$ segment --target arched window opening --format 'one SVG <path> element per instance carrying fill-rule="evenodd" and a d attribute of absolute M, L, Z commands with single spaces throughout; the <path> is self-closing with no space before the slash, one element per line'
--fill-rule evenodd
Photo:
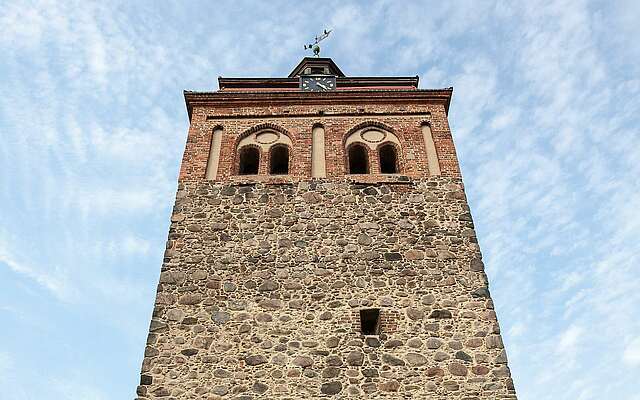
<path fill-rule="evenodd" d="M 258 174 L 260 154 L 258 149 L 254 147 L 250 146 L 246 146 L 241 149 L 239 155 L 239 175 L 253 175 Z"/>
<path fill-rule="evenodd" d="M 283 145 L 279 145 L 272 148 L 270 156 L 270 174 L 277 175 L 285 175 L 289 173 L 289 151 L 288 147 Z"/>
<path fill-rule="evenodd" d="M 355 144 L 350 147 L 348 152 L 349 170 L 349 174 L 367 174 L 369 170 L 367 151 L 365 147 L 359 144 Z"/>
<path fill-rule="evenodd" d="M 379 152 L 380 172 L 384 174 L 394 174 L 398 172 L 397 161 L 397 157 L 396 150 L 394 146 L 390 144 L 386 144 L 380 147 Z"/>

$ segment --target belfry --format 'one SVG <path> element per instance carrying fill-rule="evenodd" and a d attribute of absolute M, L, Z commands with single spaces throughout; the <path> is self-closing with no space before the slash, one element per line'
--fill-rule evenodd
<path fill-rule="evenodd" d="M 139 399 L 460 399 L 516 399 L 514 389 L 461 176 L 447 116 L 453 89 L 418 89 L 418 77 L 347 77 L 331 58 L 306 57 L 284 78 L 220 78 L 217 92 L 184 92 L 190 124 L 137 394 Z"/>

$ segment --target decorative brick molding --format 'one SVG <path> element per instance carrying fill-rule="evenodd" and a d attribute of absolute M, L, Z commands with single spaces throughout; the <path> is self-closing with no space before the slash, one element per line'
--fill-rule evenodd
<path fill-rule="evenodd" d="M 390 130 L 397 136 L 402 150 L 398 155 L 403 162 L 402 173 L 412 178 L 429 176 L 429 160 L 426 152 L 422 129 L 425 114 L 430 113 L 429 120 L 441 174 L 445 176 L 460 177 L 459 167 L 444 107 L 437 104 L 376 104 L 368 107 L 371 111 L 385 112 L 389 115 L 373 119 L 368 115 L 334 116 L 327 114 L 319 118 L 317 113 L 326 107 L 312 104 L 305 106 L 293 104 L 286 106 L 269 105 L 258 102 L 238 109 L 224 108 L 226 118 L 217 120 L 215 110 L 205 105 L 194 106 L 191 125 L 180 172 L 180 181 L 197 180 L 204 178 L 210 148 L 213 128 L 219 125 L 224 127 L 216 181 L 224 181 L 231 178 L 235 169 L 235 149 L 241 138 L 263 129 L 270 129 L 285 132 L 292 140 L 290 177 L 295 183 L 312 177 L 312 132 L 314 125 L 321 124 L 324 128 L 326 178 L 340 178 L 347 175 L 345 162 L 346 156 L 343 142 L 351 130 L 373 125 L 380 129 Z M 304 110 L 315 117 L 287 118 L 273 117 L 273 115 L 288 115 L 283 112 L 296 110 Z M 356 110 L 358 104 L 343 104 L 338 102 L 330 107 L 334 112 Z M 244 118 L 245 113 L 253 115 L 250 119 Z M 384 97 L 386 93 L 382 92 L 378 94 Z M 235 113 L 237 119 L 231 119 Z M 417 113 L 412 117 L 411 112 Z"/>
<path fill-rule="evenodd" d="M 393 133 L 395 133 L 393 127 L 390 126 L 380 121 L 374 120 L 366 120 L 368 121 L 361 122 L 357 124 L 346 132 L 345 138 L 357 131 L 362 129 L 371 127 L 376 128 Z"/>

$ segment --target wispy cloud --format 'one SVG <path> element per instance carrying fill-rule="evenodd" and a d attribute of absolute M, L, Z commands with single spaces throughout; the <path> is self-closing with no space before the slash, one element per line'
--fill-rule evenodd
<path fill-rule="evenodd" d="M 640 366 L 640 337 L 637 337 L 631 340 L 624 350 L 623 357 L 623 361 L 627 364 L 634 367 Z"/>
<path fill-rule="evenodd" d="M 0 266 L 3 265 L 8 268 L 13 272 L 18 274 L 30 280 L 52 292 L 58 298 L 62 300 L 69 299 L 73 294 L 73 288 L 70 287 L 68 281 L 62 272 L 58 269 L 54 267 L 51 272 L 48 273 L 19 261 L 9 251 L 6 243 L 0 241 Z"/>
<path fill-rule="evenodd" d="M 6 383 L 6 373 L 12 369 L 12 360 L 8 353 L 0 351 L 0 382 L 5 381 Z"/>
<path fill-rule="evenodd" d="M 575 325 L 572 325 L 569 327 L 559 335 L 559 339 L 557 343 L 556 351 L 560 356 L 565 357 L 565 360 L 570 359 L 575 352 L 581 338 L 583 334 L 583 328 Z"/>

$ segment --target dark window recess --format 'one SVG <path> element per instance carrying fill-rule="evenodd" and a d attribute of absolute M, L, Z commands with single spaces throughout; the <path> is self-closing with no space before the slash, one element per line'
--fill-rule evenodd
<path fill-rule="evenodd" d="M 380 309 L 364 309 L 360 311 L 361 331 L 363 335 L 377 335 L 379 330 L 379 323 Z"/>
<path fill-rule="evenodd" d="M 379 153 L 380 169 L 382 174 L 393 174 L 398 172 L 397 167 L 397 156 L 395 146 L 388 144 L 381 147 L 380 146 Z"/>
<path fill-rule="evenodd" d="M 364 146 L 360 145 L 354 145 L 349 148 L 348 156 L 349 164 L 349 174 L 368 174 L 368 160 L 367 151 Z"/>
<path fill-rule="evenodd" d="M 279 175 L 284 175 L 288 174 L 289 170 L 289 150 L 287 146 L 276 146 L 271 150 L 270 163 L 270 174 Z"/>
<path fill-rule="evenodd" d="M 260 153 L 258 149 L 254 147 L 245 147 L 240 150 L 239 159 L 239 175 L 253 175 L 258 174 Z"/>
<path fill-rule="evenodd" d="M 325 73 L 324 67 L 311 67 L 311 74 L 324 74 L 324 71 Z"/>

